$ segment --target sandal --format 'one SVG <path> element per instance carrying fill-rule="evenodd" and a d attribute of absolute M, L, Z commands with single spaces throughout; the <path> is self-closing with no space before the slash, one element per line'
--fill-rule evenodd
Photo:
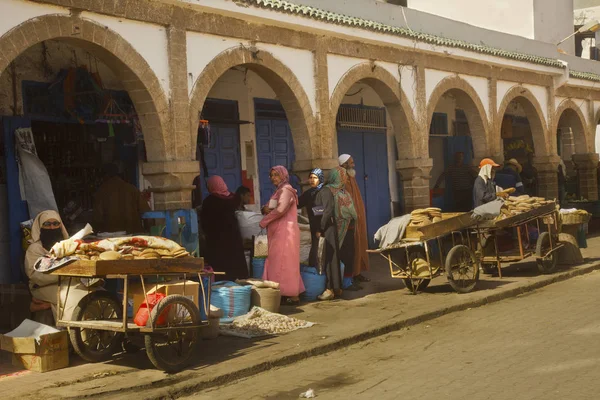
<path fill-rule="evenodd" d="M 296 306 L 300 304 L 300 301 L 298 300 L 293 300 L 289 297 L 284 297 L 286 298 L 282 298 L 281 301 L 280 305 L 285 306 Z"/>
<path fill-rule="evenodd" d="M 329 300 L 333 300 L 335 296 L 334 292 L 332 290 L 326 289 L 322 294 L 317 297 L 319 300 L 324 301 Z"/>

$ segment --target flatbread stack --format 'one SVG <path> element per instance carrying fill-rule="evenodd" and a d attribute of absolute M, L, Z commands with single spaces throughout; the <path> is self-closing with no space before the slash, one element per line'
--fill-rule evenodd
<path fill-rule="evenodd" d="M 501 209 L 501 213 L 497 218 L 497 220 L 501 220 L 507 218 L 527 212 L 528 212 L 545 205 L 554 203 L 554 201 L 545 199 L 541 197 L 531 197 L 527 195 L 524 195 L 516 197 L 508 197 L 505 202 Z"/>
<path fill-rule="evenodd" d="M 432 222 L 436 222 L 441 221 L 442 217 L 441 208 L 430 207 L 425 209 L 417 209 L 411 212 L 411 221 L 409 226 L 419 227 L 431 224 Z"/>
<path fill-rule="evenodd" d="M 98 261 L 121 260 L 167 259 L 190 257 L 190 254 L 185 249 L 174 242 L 163 238 L 157 238 L 157 240 L 148 240 L 145 236 L 144 239 L 138 238 L 122 238 L 128 240 L 113 240 L 109 242 L 105 240 L 97 242 L 89 243 L 78 241 L 78 246 L 65 256 L 73 255 L 79 259 L 84 260 Z"/>

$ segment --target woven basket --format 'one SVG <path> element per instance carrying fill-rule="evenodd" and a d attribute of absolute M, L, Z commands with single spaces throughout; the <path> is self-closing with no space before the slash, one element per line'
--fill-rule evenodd
<path fill-rule="evenodd" d="M 562 224 L 565 225 L 576 225 L 586 223 L 588 223 L 590 218 L 590 214 L 570 213 L 561 213 Z"/>
<path fill-rule="evenodd" d="M 258 306 L 266 310 L 274 313 L 278 313 L 279 311 L 281 299 L 281 294 L 279 289 L 265 288 L 257 288 L 253 287 L 251 293 L 251 306 Z"/>

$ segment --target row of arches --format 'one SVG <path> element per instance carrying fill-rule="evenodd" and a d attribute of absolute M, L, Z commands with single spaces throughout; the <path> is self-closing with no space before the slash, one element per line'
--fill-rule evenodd
<path fill-rule="evenodd" d="M 506 93 L 495 113 L 496 117 L 486 115 L 483 101 L 471 85 L 458 76 L 447 77 L 438 83 L 427 102 L 425 119 L 419 115 L 419 106 L 413 111 L 399 82 L 385 69 L 367 62 L 356 66 L 346 73 L 336 85 L 330 100 L 329 118 L 335 121 L 335 114 L 349 88 L 358 82 L 365 83 L 375 90 L 390 113 L 397 139 L 399 157 L 407 159 L 423 157 L 426 152 L 427 135 L 436 105 L 441 97 L 450 94 L 465 112 L 477 155 L 500 153 L 499 133 L 503 116 L 511 102 L 519 102 L 524 109 L 530 124 L 535 148 L 541 156 L 556 153 L 555 147 L 547 134 L 566 124 L 573 128 L 577 152 L 591 152 L 590 143 L 594 142 L 595 130 L 587 123 L 580 108 L 570 99 L 563 101 L 547 122 L 541 106 L 531 91 L 520 85 L 516 85 Z M 149 161 L 169 160 L 170 137 L 163 133 L 169 130 L 168 99 L 148 63 L 130 44 L 115 32 L 90 20 L 60 15 L 50 15 L 28 21 L 4 35 L 1 41 L 7 43 L 22 43 L 22 36 L 26 37 L 26 43 L 0 59 L 0 71 L 5 71 L 11 61 L 23 51 L 37 43 L 52 39 L 62 39 L 89 50 L 107 63 L 123 83 L 138 111 L 147 141 Z M 285 64 L 266 52 L 260 52 L 260 57 L 247 48 L 240 47 L 224 51 L 210 62 L 195 81 L 189 100 L 191 127 L 195 125 L 197 113 L 201 110 L 211 88 L 226 71 L 234 67 L 243 66 L 255 72 L 272 87 L 286 111 L 295 143 L 297 160 L 308 160 L 317 155 L 322 158 L 321 141 L 317 139 L 317 123 L 307 95 L 296 77 Z M 75 26 L 79 34 L 76 40 L 70 31 L 52 31 L 46 27 L 51 26 Z M 332 141 L 332 155 L 336 153 L 335 141 Z M 37 35 L 22 35 L 24 31 L 33 32 Z"/>
<path fill-rule="evenodd" d="M 511 104 L 517 104 L 527 118 L 531 133 L 531 141 L 537 155 L 545 157 L 558 154 L 560 145 L 554 138 L 558 129 L 567 128 L 571 130 L 570 142 L 564 155 L 594 152 L 595 123 L 587 123 L 580 106 L 570 99 L 563 100 L 555 110 L 549 110 L 547 118 L 535 95 L 526 87 L 516 84 L 504 94 L 498 106 L 481 97 L 470 83 L 457 75 L 444 78 L 436 85 L 428 99 L 423 100 L 417 96 L 414 104 L 410 102 L 398 79 L 387 70 L 373 62 L 365 62 L 354 66 L 335 83 L 326 109 L 318 112 L 312 108 L 309 96 L 298 79 L 286 64 L 266 51 L 260 51 L 260 57 L 254 49 L 241 46 L 227 49 L 216 56 L 198 75 L 192 84 L 188 102 L 189 125 L 192 135 L 181 138 L 175 134 L 176 116 L 170 111 L 170 99 L 147 61 L 122 37 L 112 30 L 93 21 L 75 16 L 49 15 L 30 20 L 3 35 L 0 42 L 10 44 L 0 60 L 0 71 L 6 71 L 9 64 L 22 52 L 40 42 L 58 39 L 85 49 L 106 63 L 120 80 L 129 94 L 138 114 L 144 135 L 148 162 L 176 160 L 177 156 L 173 148 L 183 145 L 177 141 L 194 139 L 183 146 L 189 146 L 189 160 L 194 158 L 197 119 L 213 87 L 228 70 L 241 67 L 253 72 L 268 84 L 285 110 L 295 149 L 296 164 L 306 166 L 318 165 L 319 160 L 334 160 L 339 150 L 335 130 L 337 112 L 351 87 L 357 84 L 367 85 L 377 94 L 386 110 L 393 130 L 398 160 L 429 159 L 429 135 L 434 114 L 441 99 L 449 96 L 464 114 L 473 146 L 474 159 L 503 155 L 502 122 Z M 487 112 L 483 102 L 491 103 Z M 60 29 L 48 29 L 57 25 Z"/>

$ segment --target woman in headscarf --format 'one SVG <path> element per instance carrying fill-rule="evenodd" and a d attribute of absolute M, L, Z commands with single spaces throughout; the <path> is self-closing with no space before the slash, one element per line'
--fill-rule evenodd
<path fill-rule="evenodd" d="M 226 183 L 220 176 L 213 176 L 207 180 L 209 195 L 203 200 L 200 218 L 203 231 L 206 237 L 206 250 L 205 261 L 216 271 L 225 272 L 224 279 L 232 281 L 239 279 L 244 279 L 248 277 L 248 267 L 245 257 L 242 236 L 235 213 L 238 203 L 236 196 L 228 190 Z"/>
<path fill-rule="evenodd" d="M 323 212 L 319 236 L 323 235 L 326 240 L 326 266 L 327 284 L 325 292 L 317 298 L 321 300 L 331 300 L 337 295 L 341 295 L 341 266 L 339 262 L 343 262 L 347 271 L 353 271 L 354 255 L 355 248 L 354 231 L 357 218 L 357 214 L 351 196 L 345 189 L 347 181 L 347 171 L 342 167 L 337 167 L 330 172 L 328 183 L 317 195 L 316 203 L 323 206 Z"/>
<path fill-rule="evenodd" d="M 311 248 L 309 256 L 309 263 L 312 267 L 317 265 L 318 240 L 317 233 L 320 229 L 321 221 L 321 214 L 315 215 L 314 210 L 316 197 L 323 187 L 325 182 L 323 171 L 318 168 L 313 169 L 309 175 L 309 182 L 310 188 L 302 193 L 298 200 L 298 208 L 306 208 L 307 213 L 309 220 L 311 235 Z"/>
<path fill-rule="evenodd" d="M 25 271 L 29 279 L 29 286 L 33 298 L 32 311 L 39 311 L 47 308 L 43 303 L 50 303 L 55 320 L 59 317 L 64 320 L 70 320 L 74 309 L 81 299 L 91 292 L 81 284 L 73 280 L 67 294 L 68 280 L 64 280 L 61 289 L 61 305 L 67 300 L 64 311 L 60 316 L 57 310 L 58 276 L 36 271 L 35 264 L 38 259 L 47 255 L 54 244 L 68 238 L 68 234 L 61 220 L 60 215 L 55 211 L 49 210 L 39 213 L 33 223 L 31 231 L 31 242 L 27 250 L 25 258 Z"/>
<path fill-rule="evenodd" d="M 280 283 L 280 289 L 284 304 L 295 305 L 299 303 L 299 294 L 305 291 L 304 285 L 300 273 L 300 232 L 297 219 L 297 209 L 298 199 L 296 191 L 289 183 L 289 175 L 287 169 L 282 166 L 275 166 L 270 171 L 270 180 L 277 189 L 271 198 L 268 205 L 262 208 L 266 215 L 260 223 L 261 228 L 267 228 L 268 248 L 268 254 L 264 268 L 263 279 Z"/>

